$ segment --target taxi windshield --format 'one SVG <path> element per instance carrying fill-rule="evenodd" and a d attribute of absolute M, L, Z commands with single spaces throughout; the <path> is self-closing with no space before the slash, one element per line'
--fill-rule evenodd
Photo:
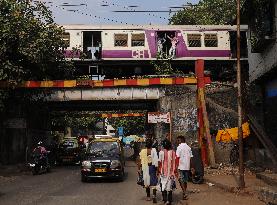
<path fill-rule="evenodd" d="M 88 148 L 88 153 L 93 156 L 98 157 L 102 157 L 115 156 L 119 154 L 119 147 L 117 142 L 94 142 L 90 144 Z"/>
<path fill-rule="evenodd" d="M 64 149 L 71 148 L 75 148 L 76 146 L 75 142 L 72 140 L 65 140 L 61 145 L 61 147 L 66 148 Z"/>

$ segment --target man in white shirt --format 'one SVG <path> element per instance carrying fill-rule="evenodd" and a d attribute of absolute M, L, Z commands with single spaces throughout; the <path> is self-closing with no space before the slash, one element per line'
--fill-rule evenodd
<path fill-rule="evenodd" d="M 176 155 L 176 171 L 177 169 L 179 173 L 177 173 L 179 177 L 179 182 L 183 192 L 183 200 L 187 200 L 188 198 L 187 193 L 186 195 L 187 184 L 189 177 L 191 166 L 191 158 L 193 157 L 191 148 L 186 144 L 184 136 L 178 136 L 177 139 L 177 141 L 179 145 L 177 148 Z"/>

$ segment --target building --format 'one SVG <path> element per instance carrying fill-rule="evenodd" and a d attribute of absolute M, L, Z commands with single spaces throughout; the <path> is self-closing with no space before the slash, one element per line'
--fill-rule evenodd
<path fill-rule="evenodd" d="M 277 26 L 277 0 L 265 0 L 261 1 L 255 0 L 248 0 L 245 7 L 248 11 L 247 14 L 248 18 L 246 18 L 249 26 L 248 37 L 248 52 L 249 66 L 250 98 L 250 106 L 248 112 L 251 115 L 250 118 L 265 131 L 265 135 L 261 135 L 260 137 L 265 138 L 266 144 L 270 147 L 265 147 L 271 151 L 271 152 L 276 154 L 277 138 L 277 124 L 276 122 L 277 116 L 277 44 L 276 32 Z"/>

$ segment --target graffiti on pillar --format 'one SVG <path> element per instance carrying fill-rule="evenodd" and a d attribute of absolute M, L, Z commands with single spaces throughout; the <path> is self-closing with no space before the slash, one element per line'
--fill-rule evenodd
<path fill-rule="evenodd" d="M 179 132 L 185 132 L 196 131 L 197 129 L 197 109 L 193 107 L 189 108 L 183 109 L 179 109 L 177 113 L 175 114 L 175 118 L 173 122 L 175 130 Z"/>

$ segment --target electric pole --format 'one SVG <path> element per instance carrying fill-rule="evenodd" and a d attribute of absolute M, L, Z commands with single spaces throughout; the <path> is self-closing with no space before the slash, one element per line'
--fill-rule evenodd
<path fill-rule="evenodd" d="M 238 105 L 238 132 L 239 152 L 239 188 L 241 188 L 241 189 L 245 187 L 244 175 L 244 171 L 243 142 L 242 122 L 242 114 L 243 116 L 242 109 L 242 96 L 241 77 L 241 64 L 240 59 L 241 55 L 240 42 L 241 38 L 240 31 L 240 0 L 237 0 L 237 76 L 238 96 L 238 101 L 237 99 Z"/>

